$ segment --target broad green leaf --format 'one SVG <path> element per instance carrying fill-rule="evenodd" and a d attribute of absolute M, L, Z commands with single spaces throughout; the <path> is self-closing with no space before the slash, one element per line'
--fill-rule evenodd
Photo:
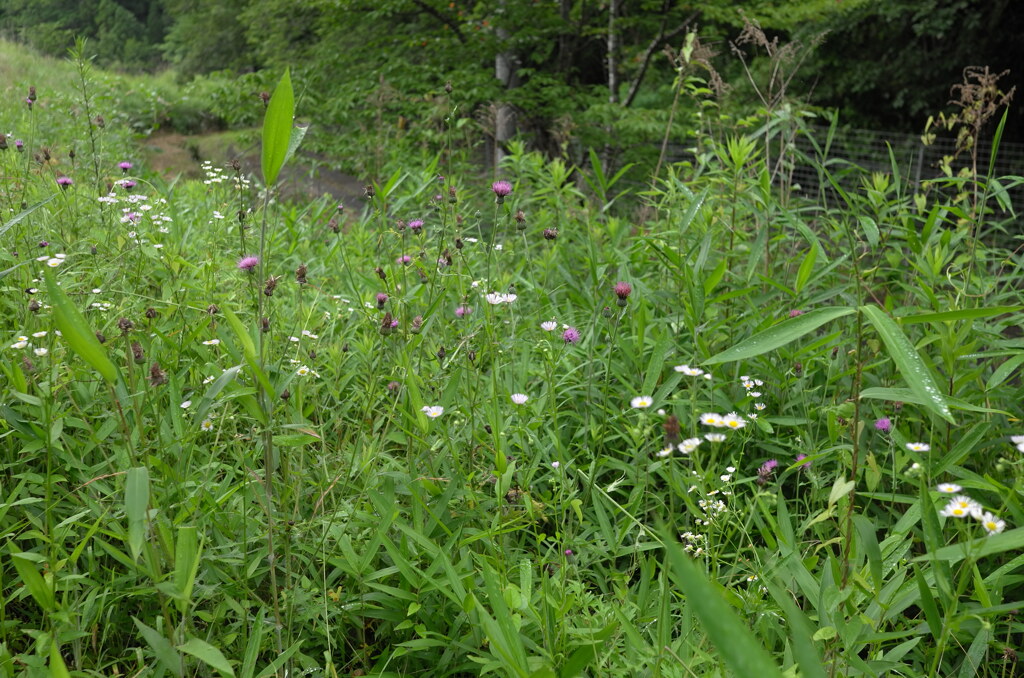
<path fill-rule="evenodd" d="M 961 560 L 968 554 L 974 558 L 980 558 L 986 556 L 1024 548 L 1024 528 L 1018 528 L 1002 533 L 978 538 L 968 542 L 954 544 L 940 548 L 932 552 L 916 557 L 914 561 L 931 561 L 938 560 L 947 561 L 952 564 Z"/>
<path fill-rule="evenodd" d="M 282 165 L 286 164 L 292 158 L 305 136 L 309 128 L 308 124 L 304 125 L 296 125 L 292 127 L 290 134 L 288 147 Z"/>
<path fill-rule="evenodd" d="M 778 348 L 799 338 L 815 330 L 819 327 L 833 320 L 851 314 L 856 310 L 852 307 L 829 307 L 812 311 L 786 320 L 752 336 L 704 361 L 705 365 L 741 360 L 756 356 Z"/>
<path fill-rule="evenodd" d="M 951 423 L 955 422 L 948 405 L 930 371 L 910 341 L 895 322 L 881 309 L 875 306 L 864 306 L 860 309 L 875 328 L 885 344 L 891 358 L 911 389 L 920 399 L 923 406 Z"/>
<path fill-rule="evenodd" d="M 265 116 L 262 133 L 262 170 L 264 182 L 268 188 L 274 184 L 287 158 L 292 137 L 294 109 L 294 97 L 289 70 L 286 69 L 269 102 Z"/>
<path fill-rule="evenodd" d="M 172 673 L 179 678 L 183 676 L 182 658 L 168 640 L 157 630 L 145 624 L 138 619 L 133 617 L 134 622 L 148 645 L 158 660 Z"/>
<path fill-rule="evenodd" d="M 876 399 L 925 405 L 925 399 L 915 392 L 906 388 L 895 388 L 873 387 L 864 390 L 858 395 L 862 399 Z M 973 405 L 963 400 L 946 396 L 945 400 L 947 405 L 952 408 L 968 411 L 988 413 L 1000 413 L 1010 415 L 1010 413 L 1003 410 Z"/>
<path fill-rule="evenodd" d="M 146 532 L 147 515 L 149 500 L 149 481 L 148 470 L 145 466 L 128 469 L 125 493 L 125 509 L 128 522 L 128 543 L 133 559 L 137 560 L 142 548 Z"/>
<path fill-rule="evenodd" d="M 869 244 L 873 247 L 877 246 L 879 242 L 879 230 L 877 225 L 871 217 L 863 216 L 858 219 L 858 220 L 863 230 L 865 237 Z"/>
<path fill-rule="evenodd" d="M 79 310 L 75 307 L 61 288 L 57 285 L 52 270 L 47 270 L 44 275 L 50 303 L 53 309 L 53 318 L 65 341 L 71 349 L 96 370 L 110 385 L 118 381 L 118 372 L 115 366 L 108 358 L 105 351 Z"/>
<path fill-rule="evenodd" d="M 19 577 L 27 590 L 45 612 L 52 612 L 55 608 L 54 594 L 50 586 L 36 568 L 35 560 L 31 557 L 35 554 L 22 553 L 12 541 L 9 545 L 12 560 Z"/>
<path fill-rule="evenodd" d="M 932 313 L 927 313 L 903 317 L 899 319 L 901 325 L 929 322 L 947 322 L 959 320 L 983 318 L 1017 312 L 1024 310 L 1024 306 L 1001 306 L 997 307 L 963 309 Z"/>
<path fill-rule="evenodd" d="M 817 248 L 811 247 L 808 251 L 804 259 L 799 268 L 794 288 L 797 293 L 801 292 L 813 272 L 817 254 Z"/>
<path fill-rule="evenodd" d="M 50 652 L 49 671 L 51 678 L 71 678 L 71 675 L 67 668 L 59 649 L 57 642 L 55 640 L 51 643 Z"/>
<path fill-rule="evenodd" d="M 180 612 L 184 613 L 188 606 L 199 565 L 202 548 L 199 542 L 198 531 L 195 526 L 181 526 L 178 531 L 175 549 L 174 582 L 177 591 L 181 596 L 181 600 L 175 600 Z"/>
<path fill-rule="evenodd" d="M 299 639 L 277 657 L 258 674 L 256 678 L 267 678 L 276 675 L 278 669 L 294 655 L 299 649 L 303 641 L 302 639 Z"/>
<path fill-rule="evenodd" d="M 686 596 L 687 602 L 702 624 L 704 630 L 728 669 L 736 676 L 764 678 L 781 678 L 781 673 L 760 641 L 740 619 L 725 600 L 675 542 L 669 538 L 664 538 L 667 564 L 671 566 L 670 575 Z"/>
<path fill-rule="evenodd" d="M 193 637 L 188 639 L 185 643 L 176 647 L 180 651 L 192 655 L 218 671 L 224 675 L 234 677 L 235 673 L 230 663 L 219 649 L 212 645 L 198 638 Z"/>

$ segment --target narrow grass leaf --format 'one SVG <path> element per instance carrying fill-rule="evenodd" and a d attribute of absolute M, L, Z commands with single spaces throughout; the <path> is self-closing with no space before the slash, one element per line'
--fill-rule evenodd
<path fill-rule="evenodd" d="M 740 619 L 677 544 L 667 536 L 663 539 L 667 563 L 671 568 L 670 575 L 686 596 L 688 603 L 702 623 L 703 628 L 710 640 L 716 647 L 726 666 L 737 676 L 765 678 L 781 678 L 781 673 L 759 640 Z"/>
<path fill-rule="evenodd" d="M 180 612 L 184 613 L 188 606 L 198 570 L 202 548 L 198 536 L 198 529 L 194 526 L 181 526 L 178 531 L 175 547 L 174 582 L 177 592 L 181 595 L 181 599 L 176 601 Z"/>
<path fill-rule="evenodd" d="M 926 399 L 918 393 L 907 388 L 895 388 L 873 387 L 862 390 L 858 396 L 862 399 L 877 399 L 905 403 L 911 403 L 926 406 Z M 946 396 L 945 401 L 950 408 L 973 412 L 1011 414 L 1003 410 L 974 405 L 963 400 Z"/>
<path fill-rule="evenodd" d="M 220 650 L 214 646 L 200 639 L 193 637 L 177 647 L 178 650 L 195 657 L 209 666 L 215 669 L 223 675 L 234 677 L 235 673 L 229 662 Z"/>
<path fill-rule="evenodd" d="M 861 310 L 874 327 L 885 344 L 891 358 L 911 389 L 920 399 L 922 405 L 935 414 L 951 423 L 956 423 L 944 398 L 937 385 L 931 372 L 910 341 L 895 322 L 881 309 L 875 306 L 862 306 Z"/>
<path fill-rule="evenodd" d="M 59 194 L 55 193 L 48 197 L 26 208 L 5 223 L 0 228 L 0 237 L 11 228 L 19 223 L 35 211 L 53 200 Z"/>
<path fill-rule="evenodd" d="M 262 147 L 261 164 L 264 182 L 267 187 L 272 186 L 277 180 L 279 173 L 287 158 L 292 136 L 294 109 L 294 98 L 289 69 L 286 69 L 271 98 L 265 115 L 262 133 Z"/>
<path fill-rule="evenodd" d="M 118 372 L 115 366 L 109 359 L 103 347 L 79 310 L 75 307 L 61 288 L 56 283 L 52 270 L 47 270 L 44 275 L 49 299 L 53 309 L 53 316 L 55 323 L 62 334 L 63 339 L 74 352 L 97 371 L 110 385 L 118 381 Z"/>
<path fill-rule="evenodd" d="M 955 310 L 940 312 L 919 314 L 900 318 L 901 325 L 929 322 L 950 322 L 960 320 L 984 318 L 1018 312 L 1024 310 L 1024 306 L 1004 306 Z"/>
<path fill-rule="evenodd" d="M 828 322 L 855 312 L 854 307 L 829 307 L 815 310 L 786 320 L 774 326 L 756 334 L 721 352 L 704 361 L 705 365 L 741 360 L 757 356 L 785 345 L 810 333 Z"/>

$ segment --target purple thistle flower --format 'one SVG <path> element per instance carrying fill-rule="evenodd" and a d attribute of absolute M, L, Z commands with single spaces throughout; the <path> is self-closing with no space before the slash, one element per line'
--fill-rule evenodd
<path fill-rule="evenodd" d="M 790 311 L 789 312 L 789 318 L 799 317 L 797 316 L 803 315 L 803 311 L 799 309 L 794 309 Z"/>
<path fill-rule="evenodd" d="M 61 176 L 56 179 L 56 183 L 63 189 L 65 189 L 70 186 L 75 182 L 69 177 L 65 176 Z"/>
<path fill-rule="evenodd" d="M 258 257 L 250 255 L 240 259 L 237 264 L 238 269 L 245 271 L 252 271 L 258 265 L 259 261 Z"/>
<path fill-rule="evenodd" d="M 410 255 L 402 255 L 396 258 L 396 263 L 401 264 L 407 264 L 411 263 L 412 259 Z"/>
<path fill-rule="evenodd" d="M 458 306 L 455 310 L 455 315 L 460 318 L 468 315 L 472 313 L 473 309 L 469 306 L 461 305 L 463 306 Z"/>
<path fill-rule="evenodd" d="M 505 198 L 512 193 L 512 183 L 502 180 L 492 183 L 492 190 L 496 197 L 496 204 L 503 204 Z"/>
<path fill-rule="evenodd" d="M 573 327 L 567 327 L 564 331 L 562 337 L 566 344 L 573 344 L 577 343 L 580 339 L 580 335 L 577 329 Z"/>
<path fill-rule="evenodd" d="M 118 164 L 118 166 L 124 174 L 133 167 L 132 163 L 127 161 L 123 161 Z"/>
<path fill-rule="evenodd" d="M 22 140 L 18 139 L 16 140 L 15 141 L 15 146 L 17 151 L 23 151 L 24 147 L 24 143 Z"/>
<path fill-rule="evenodd" d="M 890 419 L 886 417 L 884 417 L 876 420 L 874 424 L 875 429 L 883 433 L 888 433 L 892 427 L 892 423 Z"/>
<path fill-rule="evenodd" d="M 421 233 L 424 224 L 423 220 L 417 219 L 409 222 L 407 227 L 415 233 Z"/>
<path fill-rule="evenodd" d="M 807 458 L 806 454 L 801 453 L 796 456 L 796 461 L 799 462 Z M 813 463 L 809 461 L 801 464 L 801 469 L 809 469 Z"/>
<path fill-rule="evenodd" d="M 376 295 L 377 308 L 383 308 L 389 299 L 389 296 L 385 293 L 381 292 Z"/>
<path fill-rule="evenodd" d="M 120 181 L 120 185 L 127 190 L 130 191 L 138 184 L 132 180 L 125 180 L 121 182 Z"/>

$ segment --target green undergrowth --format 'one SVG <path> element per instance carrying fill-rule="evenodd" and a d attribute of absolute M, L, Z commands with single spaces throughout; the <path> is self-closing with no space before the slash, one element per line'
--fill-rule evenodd
<path fill-rule="evenodd" d="M 1021 178 L 953 177 L 930 186 L 912 185 L 899 169 L 869 175 L 821 151 L 801 159 L 817 168 L 820 187 L 799 199 L 774 177 L 772 124 L 736 130 L 637 189 L 601 172 L 595 153 L 587 173 L 516 147 L 494 185 L 454 174 L 441 162 L 394 167 L 369 185 L 362 214 L 326 199 L 290 204 L 275 199 L 275 178 L 302 137 L 291 124 L 295 103 L 287 78 L 277 86 L 266 113 L 260 177 L 208 163 L 201 179 L 165 182 L 129 160 L 129 135 L 121 124 L 95 125 L 95 115 L 118 109 L 79 59 L 84 90 L 5 109 L 0 264 L 4 331 L 0 363 L 0 576 L 0 676 L 650 676 L 1009 676 L 1017 673 L 1024 511 L 1021 500 L 1021 253 L 1005 195 Z M 77 149 L 71 159 L 43 148 Z"/>

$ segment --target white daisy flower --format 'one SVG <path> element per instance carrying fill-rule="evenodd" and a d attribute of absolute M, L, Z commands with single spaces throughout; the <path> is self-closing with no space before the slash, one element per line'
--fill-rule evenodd
<path fill-rule="evenodd" d="M 653 396 L 639 396 L 633 398 L 630 403 L 633 408 L 643 409 L 650 407 L 653 403 Z"/>
<path fill-rule="evenodd" d="M 553 321 L 546 321 L 541 323 L 541 328 L 548 332 L 554 331 L 558 326 L 557 322 Z"/>
<path fill-rule="evenodd" d="M 218 345 L 220 342 L 220 340 L 215 338 L 216 339 L 212 339 L 201 342 L 205 345 Z"/>
<path fill-rule="evenodd" d="M 930 445 L 920 442 L 912 442 L 906 444 L 906 449 L 917 452 L 925 452 L 930 451 Z"/>
<path fill-rule="evenodd" d="M 45 337 L 47 335 L 47 331 L 39 331 L 32 334 L 32 337 L 39 338 Z M 19 340 L 27 340 L 27 338 L 25 337 L 19 337 Z"/>
<path fill-rule="evenodd" d="M 714 443 L 718 443 L 726 441 L 726 435 L 719 433 L 709 433 L 705 434 L 704 438 L 710 442 Z"/>
<path fill-rule="evenodd" d="M 191 400 L 185 400 L 180 404 L 180 408 L 182 409 L 186 409 L 191 406 L 192 402 Z"/>
<path fill-rule="evenodd" d="M 27 340 L 20 340 L 11 345 L 11 349 L 22 349 L 27 348 L 28 344 Z"/>
<path fill-rule="evenodd" d="M 940 510 L 940 515 L 947 517 L 960 518 L 971 516 L 977 517 L 981 515 L 982 509 L 981 505 L 977 502 L 965 495 L 958 495 L 951 500 L 944 509 Z"/>
<path fill-rule="evenodd" d="M 208 432 L 213 430 L 214 426 L 213 422 L 209 419 L 205 419 L 200 425 L 201 431 Z"/>
<path fill-rule="evenodd" d="M 519 393 L 515 393 L 510 396 L 513 403 L 517 405 L 522 405 L 526 403 L 529 397 L 525 394 Z"/>
<path fill-rule="evenodd" d="M 937 490 L 942 493 L 950 494 L 954 494 L 959 492 L 963 489 L 960 485 L 953 483 L 941 483 L 937 486 Z"/>
<path fill-rule="evenodd" d="M 689 376 L 700 376 L 704 374 L 704 372 L 702 369 L 690 367 L 689 365 L 684 364 L 682 365 L 678 365 L 674 367 L 675 371 L 683 374 Z"/>
<path fill-rule="evenodd" d="M 48 354 L 48 349 L 44 347 L 37 347 L 33 351 L 35 355 L 40 357 L 44 356 Z"/>
<path fill-rule="evenodd" d="M 444 410 L 444 406 L 425 406 L 421 408 L 421 411 L 425 413 L 428 418 L 435 419 L 439 417 L 443 414 Z"/>

